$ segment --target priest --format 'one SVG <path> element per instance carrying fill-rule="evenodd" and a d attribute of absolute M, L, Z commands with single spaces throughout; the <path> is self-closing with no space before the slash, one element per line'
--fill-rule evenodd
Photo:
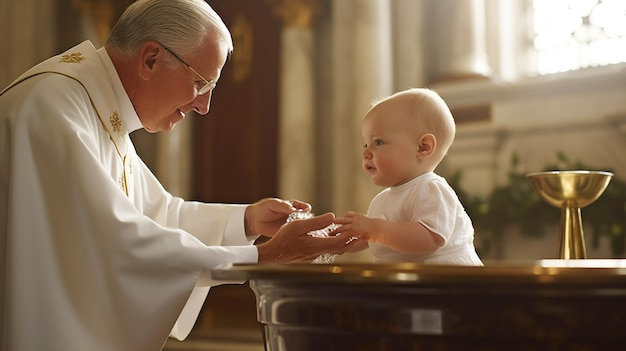
<path fill-rule="evenodd" d="M 345 253 L 355 242 L 341 237 L 315 238 L 306 233 L 328 226 L 333 220 L 332 213 L 283 225 L 291 211 L 310 211 L 310 204 L 296 200 L 262 199 L 250 205 L 216 204 L 187 201 L 169 194 L 137 155 L 128 133 L 143 128 L 150 132 L 169 131 L 191 111 L 206 115 L 224 64 L 233 51 L 231 35 L 219 16 L 202 0 L 140 0 L 132 4 L 120 18 L 103 47 L 96 49 L 88 40 L 30 69 L 0 93 L 0 351 L 68 350 L 154 351 L 162 349 L 168 335 L 183 340 L 191 329 L 213 282 L 210 278 L 210 269 L 224 263 L 284 262 L 309 261 L 324 253 Z M 252 245 L 259 234 L 272 237 L 263 244 Z"/>

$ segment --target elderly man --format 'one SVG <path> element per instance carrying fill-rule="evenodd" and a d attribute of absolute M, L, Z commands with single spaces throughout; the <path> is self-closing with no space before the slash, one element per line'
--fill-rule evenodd
<path fill-rule="evenodd" d="M 189 333 L 211 285 L 210 269 L 223 263 L 309 261 L 324 253 L 345 253 L 355 242 L 341 237 L 315 238 L 306 233 L 329 225 L 334 220 L 331 213 L 282 226 L 290 212 L 311 210 L 309 203 L 266 198 L 248 206 L 190 202 L 168 194 L 136 153 L 128 134 L 142 127 L 151 132 L 171 130 L 188 112 L 208 113 L 212 90 L 233 47 L 230 33 L 218 15 L 203 0 L 139 0 L 128 8 L 117 23 L 103 48 L 96 49 L 87 41 L 30 69 L 0 94 L 0 349 L 9 351 L 56 350 L 160 350 L 169 335 L 182 339 Z M 260 234 L 273 237 L 263 244 L 251 245 Z"/>

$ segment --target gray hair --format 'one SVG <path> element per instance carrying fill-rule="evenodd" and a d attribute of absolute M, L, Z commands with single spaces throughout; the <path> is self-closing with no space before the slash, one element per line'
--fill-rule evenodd
<path fill-rule="evenodd" d="M 135 54 L 142 44 L 148 41 L 156 41 L 166 46 L 181 56 L 185 57 L 201 46 L 207 33 L 212 34 L 217 42 L 221 40 L 227 43 L 229 56 L 233 49 L 232 37 L 228 29 L 218 14 L 203 0 L 138 0 L 129 6 L 118 20 L 107 39 L 106 44 L 129 56 Z"/>

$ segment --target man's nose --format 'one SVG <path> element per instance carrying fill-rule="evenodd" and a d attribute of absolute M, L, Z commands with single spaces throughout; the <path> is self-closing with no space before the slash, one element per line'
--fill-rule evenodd
<path fill-rule="evenodd" d="M 212 94 L 212 91 L 210 91 L 206 94 L 202 95 L 198 95 L 194 101 L 192 103 L 193 108 L 195 112 L 201 115 L 204 115 L 208 113 L 210 107 L 210 103 Z"/>

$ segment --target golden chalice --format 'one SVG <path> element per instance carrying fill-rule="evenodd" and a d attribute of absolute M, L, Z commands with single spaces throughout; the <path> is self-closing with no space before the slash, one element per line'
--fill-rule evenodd
<path fill-rule="evenodd" d="M 586 258 L 586 252 L 582 222 L 581 209 L 597 200 L 605 190 L 613 176 L 611 172 L 575 170 L 576 171 L 553 171 L 532 173 L 527 175 L 533 187 L 541 197 L 545 201 L 551 205 L 561 208 L 559 255 L 560 259 L 581 259 Z"/>

